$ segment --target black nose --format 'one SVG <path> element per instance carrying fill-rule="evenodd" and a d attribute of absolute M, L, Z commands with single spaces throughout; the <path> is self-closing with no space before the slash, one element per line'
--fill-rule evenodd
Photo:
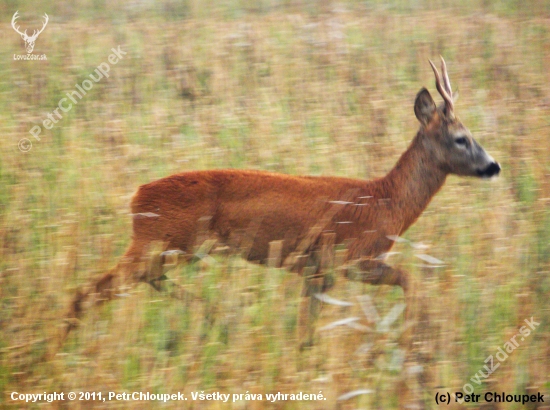
<path fill-rule="evenodd" d="M 480 177 L 490 178 L 491 177 L 499 174 L 501 170 L 500 166 L 497 162 L 493 162 L 485 169 L 477 172 Z"/>

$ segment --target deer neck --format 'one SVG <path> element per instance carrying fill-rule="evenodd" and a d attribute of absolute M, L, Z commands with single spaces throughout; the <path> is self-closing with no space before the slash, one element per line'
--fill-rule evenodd
<path fill-rule="evenodd" d="M 434 162 L 434 156 L 425 145 L 426 139 L 420 131 L 394 167 L 383 179 L 388 189 L 393 207 L 399 213 L 402 220 L 402 227 L 399 233 L 400 235 L 418 218 L 428 205 L 433 197 L 443 185 L 447 174 Z"/>

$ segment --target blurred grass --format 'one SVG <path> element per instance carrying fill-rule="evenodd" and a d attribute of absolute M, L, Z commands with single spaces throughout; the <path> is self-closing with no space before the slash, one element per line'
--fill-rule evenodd
<path fill-rule="evenodd" d="M 374 392 L 340 403 L 340 408 L 399 408 L 405 386 L 422 406 L 431 407 L 435 387 L 458 391 L 531 315 L 542 324 L 479 389 L 520 393 L 532 389 L 550 394 L 550 317 L 547 299 L 550 292 L 550 86 L 550 11 L 547 1 L 446 1 L 340 2 L 224 1 L 208 5 L 202 2 L 120 2 L 86 1 L 59 3 L 43 0 L 30 4 L 14 1 L 0 3 L 0 14 L 6 23 L 17 9 L 31 28 L 46 11 L 51 21 L 37 41 L 35 53 L 47 53 L 47 62 L 13 61 L 12 54 L 23 54 L 22 42 L 7 23 L 0 28 L 5 40 L 0 47 L 0 113 L 4 134 L 0 142 L 0 385 L 2 406 L 12 405 L 8 392 L 131 390 L 158 392 L 217 390 L 227 393 L 324 392 L 332 408 L 338 395 L 361 387 Z M 424 328 L 418 337 L 425 381 L 415 381 L 400 363 L 396 334 L 361 333 L 345 326 L 318 332 L 317 345 L 300 355 L 296 350 L 296 318 L 301 278 L 283 271 L 248 264 L 235 257 L 216 257 L 216 265 L 197 264 L 172 271 L 169 276 L 202 297 L 200 301 L 177 302 L 140 285 L 132 294 L 88 315 L 61 354 L 48 363 L 35 364 L 58 328 L 74 288 L 112 266 L 130 241 L 129 199 L 140 184 L 184 170 L 232 167 L 292 173 L 370 178 L 389 171 L 418 128 L 412 109 L 415 93 L 424 85 L 436 94 L 427 59 L 445 55 L 453 85 L 461 90 L 457 112 L 485 148 L 504 166 L 501 178 L 492 182 L 451 178 L 406 238 L 431 245 L 427 252 L 447 263 L 439 269 L 424 268 L 411 247 L 398 243 L 392 262 L 409 270 L 424 284 L 418 295 L 426 305 Z M 128 53 L 54 128 L 35 141 L 27 131 L 44 119 L 66 93 L 72 91 L 119 45 Z M 370 294 L 383 315 L 402 300 L 400 290 L 371 287 L 338 279 L 332 296 L 356 302 L 355 295 Z M 268 404 L 251 402 L 228 405 L 194 402 L 196 408 L 326 408 L 314 402 Z M 324 306 L 319 327 L 343 317 L 357 316 L 368 322 L 359 308 L 340 308 Z M 16 143 L 25 136 L 34 143 L 31 152 L 21 154 Z M 127 402 L 118 406 L 137 409 L 144 404 Z"/>

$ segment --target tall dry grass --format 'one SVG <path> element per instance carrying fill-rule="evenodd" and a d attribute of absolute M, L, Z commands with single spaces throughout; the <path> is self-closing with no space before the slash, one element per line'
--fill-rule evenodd
<path fill-rule="evenodd" d="M 2 407 L 23 407 L 9 399 L 10 392 L 109 391 L 264 393 L 324 392 L 327 402 L 184 403 L 188 408 L 403 408 L 406 403 L 432 408 L 435 391 L 460 391 L 465 383 L 473 383 L 477 393 L 493 390 L 517 393 L 540 391 L 550 395 L 550 315 L 547 300 L 550 290 L 550 123 L 550 28 L 546 3 L 533 1 L 518 15 L 519 5 L 511 2 L 469 8 L 437 3 L 429 10 L 403 2 L 380 5 L 316 3 L 224 2 L 210 8 L 197 2 L 128 5 L 81 1 L 74 6 L 38 2 L 34 7 L 19 5 L 21 15 L 33 15 L 51 7 L 49 26 L 38 39 L 35 52 L 48 54 L 47 62 L 13 62 L 12 53 L 23 53 L 22 41 L 7 24 L 2 26 L 0 100 L 3 137 L 0 141 L 0 382 Z M 396 245 L 390 262 L 410 270 L 422 285 L 418 292 L 422 323 L 415 337 L 415 363 L 404 360 L 406 354 L 400 346 L 402 318 L 381 329 L 363 311 L 357 298 L 368 294 L 382 317 L 403 300 L 400 291 L 338 280 L 331 296 L 354 303 L 354 307 L 323 306 L 314 347 L 297 353 L 296 324 L 301 278 L 278 269 L 251 265 L 234 256 L 215 256 L 215 261 L 178 268 L 169 275 L 201 298 L 180 302 L 142 286 L 87 316 L 59 355 L 47 361 L 40 360 L 58 329 L 73 291 L 114 264 L 130 240 L 129 199 L 139 184 L 180 171 L 224 167 L 261 169 L 294 174 L 321 174 L 368 178 L 387 173 L 418 129 L 412 108 L 415 94 L 424 85 L 436 93 L 427 59 L 445 55 L 454 87 L 461 89 L 457 112 L 479 141 L 504 166 L 500 179 L 490 182 L 452 177 L 405 238 L 430 247 L 419 251 L 405 243 Z M 65 93 L 74 90 L 119 44 L 128 54 L 52 129 L 35 142 L 27 131 L 47 117 Z M 485 365 L 484 360 L 517 333 L 524 319 L 533 317 L 541 324 L 480 387 L 470 380 Z M 117 402 L 119 408 L 179 407 L 182 403 Z M 351 316 L 371 331 L 326 325 Z M 416 255 L 423 252 L 444 261 L 444 267 L 430 268 Z M 30 136 L 34 147 L 26 154 L 17 149 L 18 140 Z M 338 402 L 341 394 L 362 388 L 371 392 Z M 8 22 L 17 7 L 5 3 L 0 10 Z M 78 402 L 70 408 L 96 408 L 98 403 Z"/>

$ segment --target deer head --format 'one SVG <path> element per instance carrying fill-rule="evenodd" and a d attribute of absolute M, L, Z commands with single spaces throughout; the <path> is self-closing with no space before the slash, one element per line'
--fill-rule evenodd
<path fill-rule="evenodd" d="M 437 89 L 444 101 L 438 108 L 427 89 L 423 88 L 417 95 L 414 108 L 416 117 L 421 122 L 421 142 L 443 172 L 464 176 L 475 176 L 488 178 L 499 174 L 501 167 L 474 139 L 471 133 L 460 121 L 454 112 L 454 104 L 457 96 L 453 94 L 445 62 L 441 56 L 441 67 L 442 75 L 440 75 L 435 65 L 430 61 L 430 65 L 434 71 Z"/>
<path fill-rule="evenodd" d="M 17 33 L 21 35 L 22 38 L 25 42 L 25 46 L 27 53 L 31 54 L 35 46 L 35 42 L 40 33 L 44 30 L 48 22 L 49 18 L 45 12 L 44 17 L 43 27 L 39 30 L 34 30 L 32 36 L 27 36 L 27 31 L 23 32 L 19 31 L 19 26 L 16 26 L 16 21 L 18 17 L 18 11 L 16 11 L 12 18 L 11 24 L 13 28 Z"/>

